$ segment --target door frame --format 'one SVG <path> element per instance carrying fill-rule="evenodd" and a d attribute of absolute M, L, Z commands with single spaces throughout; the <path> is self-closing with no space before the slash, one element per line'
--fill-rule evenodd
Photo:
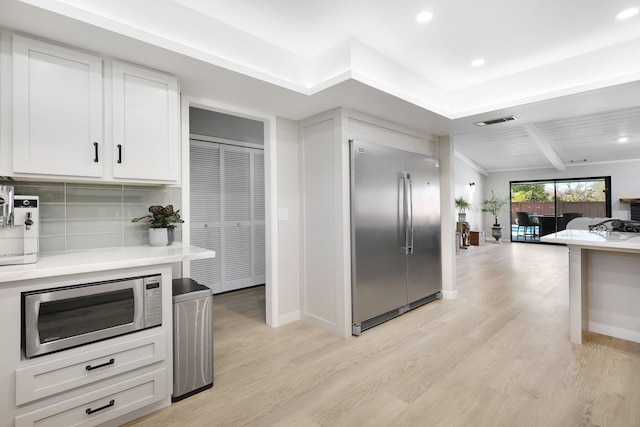
<path fill-rule="evenodd" d="M 266 261 L 265 300 L 266 324 L 273 327 L 279 326 L 278 295 L 278 253 L 277 178 L 277 158 L 276 117 L 252 110 L 219 102 L 209 99 L 183 95 L 181 103 L 181 119 L 182 177 L 181 181 L 182 193 L 182 211 L 185 222 L 184 229 L 190 230 L 190 195 L 188 190 L 190 186 L 190 178 L 189 167 L 190 163 L 189 144 L 190 135 L 189 114 L 189 108 L 193 107 L 264 122 L 265 187 L 265 251 Z M 181 262 L 182 277 L 188 277 L 190 273 L 190 261 Z M 190 233 L 183 233 L 182 239 L 183 245 L 190 245 Z"/>

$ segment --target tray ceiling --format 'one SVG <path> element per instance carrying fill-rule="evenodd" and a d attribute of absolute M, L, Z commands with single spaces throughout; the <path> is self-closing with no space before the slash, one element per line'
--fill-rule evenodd
<path fill-rule="evenodd" d="M 624 0 L 538 0 L 534 2 L 437 0 L 425 3 L 412 0 L 268 0 L 108 0 L 3 0 L 0 26 L 58 39 L 65 42 L 104 52 L 111 33 L 130 38 L 130 48 L 142 42 L 166 51 L 155 59 L 146 50 L 136 57 L 125 47 L 116 56 L 191 76 L 190 81 L 204 81 L 204 74 L 225 76 L 232 89 L 237 81 L 228 71 L 262 82 L 239 85 L 260 87 L 258 95 L 241 94 L 244 99 L 277 115 L 294 119 L 322 108 L 341 105 L 383 115 L 389 119 L 437 134 L 453 134 L 456 151 L 485 171 L 542 167 L 561 167 L 586 158 L 590 162 L 617 161 L 640 157 L 637 107 L 640 96 L 640 14 L 626 20 L 615 19 L 615 14 L 640 2 Z M 471 122 L 514 114 L 519 120 L 484 129 L 474 128 Z M 40 25 L 33 6 L 48 11 L 50 26 Z M 420 25 L 415 17 L 424 10 L 432 12 L 432 20 Z M 80 23 L 78 27 L 67 19 L 59 26 L 53 16 L 64 16 Z M 189 58 L 182 67 L 172 59 L 175 54 Z M 630 139 L 625 144 L 613 142 L 625 131 Z M 86 24 L 109 32 L 98 37 Z M 471 67 L 471 61 L 481 58 L 486 62 L 480 67 Z M 394 108 L 381 111 L 385 97 Z M 214 89 L 211 96 L 222 96 L 224 89 Z"/>

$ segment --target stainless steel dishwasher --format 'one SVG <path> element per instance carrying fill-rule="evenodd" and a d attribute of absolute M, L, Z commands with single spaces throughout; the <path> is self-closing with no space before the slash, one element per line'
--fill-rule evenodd
<path fill-rule="evenodd" d="M 212 387 L 213 383 L 213 323 L 212 290 L 189 278 L 172 280 L 173 294 L 174 364 L 172 401 L 175 402 Z"/>

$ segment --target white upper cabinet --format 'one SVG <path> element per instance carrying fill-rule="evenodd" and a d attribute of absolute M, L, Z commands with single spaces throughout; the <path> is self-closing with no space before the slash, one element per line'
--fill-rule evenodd
<path fill-rule="evenodd" d="M 3 154 L 12 152 L 12 164 L 5 167 L 10 175 L 21 177 L 126 183 L 131 182 L 151 184 L 174 184 L 180 181 L 180 124 L 178 81 L 176 77 L 124 63 L 104 61 L 99 57 L 20 36 L 13 35 L 13 138 L 1 142 L 12 148 L 0 150 Z"/>
<path fill-rule="evenodd" d="M 163 74 L 130 65 L 114 62 L 112 71 L 113 91 L 113 143 L 114 153 L 113 174 L 115 178 L 125 178 L 164 181 L 177 181 L 179 177 L 180 156 L 178 94 L 178 83 L 176 78 Z"/>
<path fill-rule="evenodd" d="M 104 174 L 103 137 L 102 60 L 97 57 L 21 37 L 13 36 L 13 172 L 24 173 L 100 177 Z"/>

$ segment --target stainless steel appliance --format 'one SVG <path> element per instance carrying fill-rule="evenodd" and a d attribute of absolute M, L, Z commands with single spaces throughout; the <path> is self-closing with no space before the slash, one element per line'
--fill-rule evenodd
<path fill-rule="evenodd" d="M 212 290 L 206 286 L 200 284 L 189 278 L 173 279 L 173 305 L 174 353 L 173 387 L 172 401 L 175 402 L 209 388 L 213 387 L 213 323 Z"/>
<path fill-rule="evenodd" d="M 437 159 L 376 144 L 359 141 L 351 141 L 352 295 L 352 333 L 357 336 L 363 331 L 428 302 L 441 298 L 441 266 L 439 188 L 439 167 Z"/>
<path fill-rule="evenodd" d="M 23 264 L 34 263 L 38 261 L 39 251 L 39 201 L 37 196 L 14 195 L 14 186 L 0 186 L 0 265 Z"/>
<path fill-rule="evenodd" d="M 42 290 L 22 293 L 22 327 L 23 349 L 27 358 L 54 352 L 136 331 L 161 325 L 162 319 L 162 286 L 161 274 Z"/>

